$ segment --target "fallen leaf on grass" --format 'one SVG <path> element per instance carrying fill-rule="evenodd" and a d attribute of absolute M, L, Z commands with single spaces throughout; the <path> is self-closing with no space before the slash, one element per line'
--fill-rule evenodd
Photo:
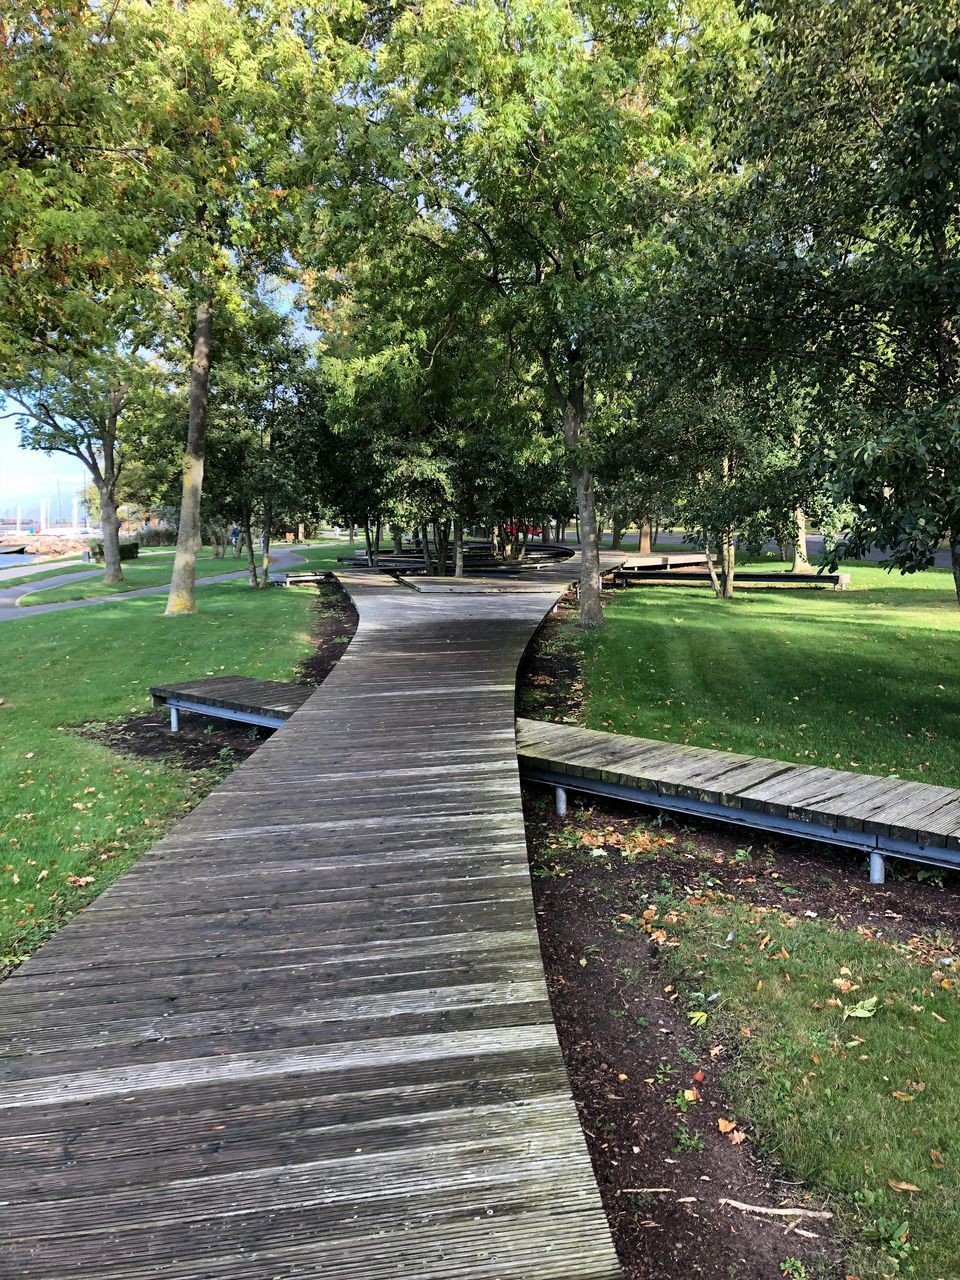
<path fill-rule="evenodd" d="M 878 1001 L 878 996 L 873 996 L 864 1000 L 853 1006 L 844 1006 L 843 1020 L 845 1020 L 850 1017 L 863 1018 L 872 1018 L 877 1011 Z"/>
<path fill-rule="evenodd" d="M 934 1168 L 938 1169 L 942 1169 L 945 1167 L 942 1153 L 936 1149 L 931 1149 L 930 1154 L 931 1162 Z"/>
<path fill-rule="evenodd" d="M 892 1091 L 892 1096 L 902 1101 L 907 1102 L 914 1100 L 915 1095 L 906 1093 L 906 1092 L 899 1090 Z"/>
<path fill-rule="evenodd" d="M 920 1188 L 914 1184 L 905 1181 L 897 1180 L 888 1180 L 888 1184 L 894 1191 L 909 1193 L 916 1193 L 920 1191 Z"/>

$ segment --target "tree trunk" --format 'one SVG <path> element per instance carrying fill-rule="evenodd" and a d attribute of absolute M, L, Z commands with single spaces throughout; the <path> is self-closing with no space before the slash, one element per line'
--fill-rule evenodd
<path fill-rule="evenodd" d="M 735 560 L 735 550 L 732 529 L 728 526 L 723 530 L 721 544 L 721 563 L 723 594 L 723 599 L 732 599 L 734 594 Z"/>
<path fill-rule="evenodd" d="M 500 528 L 499 524 L 492 525 L 491 540 L 491 548 L 493 556 L 497 556 L 501 553 L 500 532 Z"/>
<path fill-rule="evenodd" d="M 708 541 L 705 547 L 705 556 L 707 569 L 715 595 L 718 599 L 723 597 L 723 589 L 717 574 L 712 551 Z"/>
<path fill-rule="evenodd" d="M 249 507 L 244 507 L 242 512 L 243 534 L 246 545 L 248 574 L 250 587 L 255 589 L 259 587 L 259 582 L 255 554 L 252 524 L 252 513 Z"/>
<path fill-rule="evenodd" d="M 196 613 L 196 561 L 200 548 L 200 508 L 203 477 L 213 314 L 212 299 L 206 299 L 197 304 L 189 396 L 187 448 L 183 460 L 180 519 L 173 572 L 165 616 Z"/>
<path fill-rule="evenodd" d="M 378 514 L 376 518 L 374 540 L 374 562 L 377 563 L 381 547 L 382 527 L 382 517 Z"/>
<path fill-rule="evenodd" d="M 444 519 L 443 521 L 437 520 L 433 521 L 434 528 L 436 552 L 437 576 L 442 577 L 447 576 L 447 562 L 449 546 L 450 528 L 450 520 Z"/>
<path fill-rule="evenodd" d="M 402 531 L 399 525 L 390 525 L 390 531 L 393 542 L 394 553 L 398 555 L 402 553 Z"/>
<path fill-rule="evenodd" d="M 260 581 L 259 585 L 262 590 L 270 586 L 270 570 L 271 558 L 270 554 L 271 542 L 272 508 L 271 503 L 265 503 L 262 539 L 262 553 Z"/>
<path fill-rule="evenodd" d="M 794 519 L 796 528 L 793 551 L 791 571 L 795 573 L 810 573 L 812 569 L 808 558 L 806 546 L 806 517 L 803 508 L 797 508 Z"/>
<path fill-rule="evenodd" d="M 375 559 L 373 543 L 371 532 L 369 516 L 364 517 L 364 530 L 368 567 L 374 567 Z"/>
<path fill-rule="evenodd" d="M 960 605 L 960 531 L 956 532 L 951 532 L 950 539 L 951 564 L 952 570 L 958 602 Z"/>
<path fill-rule="evenodd" d="M 454 549 L 454 577 L 463 577 L 464 573 L 463 532 L 462 522 L 455 519 L 453 527 Z"/>
<path fill-rule="evenodd" d="M 581 627 L 591 628 L 602 624 L 600 553 L 599 537 L 596 516 L 594 478 L 587 462 L 577 455 L 581 453 L 583 444 L 585 390 L 582 383 L 573 387 L 564 405 L 563 418 L 564 440 L 572 459 L 571 474 L 575 484 L 577 499 L 578 540 L 581 548 L 581 565 L 579 591 L 579 623 Z"/>
<path fill-rule="evenodd" d="M 420 528 L 421 548 L 423 557 L 428 577 L 434 575 L 434 570 L 429 550 L 428 529 L 426 525 Z"/>
<path fill-rule="evenodd" d="M 638 549 L 640 555 L 648 555 L 652 554 L 654 540 L 652 527 L 648 518 L 644 517 L 640 525 Z"/>
<path fill-rule="evenodd" d="M 541 518 L 541 545 L 548 546 L 551 541 L 550 518 L 547 516 Z"/>
<path fill-rule="evenodd" d="M 621 548 L 623 533 L 623 527 L 621 513 L 615 508 L 611 514 L 611 550 L 618 552 Z"/>
<path fill-rule="evenodd" d="M 120 556 L 119 529 L 120 522 L 118 517 L 112 483 L 106 480 L 98 486 L 100 501 L 100 518 L 101 532 L 104 554 L 104 584 L 109 585 L 117 585 L 124 581 Z"/>

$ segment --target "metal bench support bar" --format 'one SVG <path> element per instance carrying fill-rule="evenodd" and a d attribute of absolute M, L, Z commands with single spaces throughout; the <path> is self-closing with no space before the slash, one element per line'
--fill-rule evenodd
<path fill-rule="evenodd" d="M 565 816 L 568 790 L 604 796 L 665 811 L 682 813 L 782 835 L 836 845 L 862 851 L 870 857 L 870 882 L 877 885 L 884 882 L 887 855 L 952 870 L 960 870 L 960 852 L 885 837 L 866 832 L 844 830 L 825 825 L 669 794 L 528 766 L 521 755 L 518 762 L 523 779 L 543 783 L 556 789 L 556 814 Z"/>
<path fill-rule="evenodd" d="M 179 730 L 179 711 L 184 710 L 204 715 L 213 718 L 217 718 L 271 728 L 278 728 L 287 722 L 288 716 L 243 710 L 237 710 L 186 698 L 166 696 L 163 701 L 170 710 L 170 726 L 173 733 Z"/>

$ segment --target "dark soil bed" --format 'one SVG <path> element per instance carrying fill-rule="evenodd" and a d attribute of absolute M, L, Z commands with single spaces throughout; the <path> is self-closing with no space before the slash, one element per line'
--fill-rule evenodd
<path fill-rule="evenodd" d="M 253 753 L 273 731 L 187 712 L 180 712 L 179 731 L 175 734 L 170 731 L 168 710 L 158 708 L 151 712 L 110 723 L 83 726 L 80 731 L 123 753 L 148 758 L 160 758 L 192 770 L 209 769 L 216 774 L 225 773 Z M 296 673 L 298 684 L 318 686 L 334 667 L 356 630 L 358 620 L 355 608 L 337 582 L 323 584 L 316 589 L 317 599 L 311 636 L 312 650 L 301 662 Z"/>
<path fill-rule="evenodd" d="M 799 1224 L 813 1239 L 789 1232 L 784 1218 L 754 1216 L 718 1203 L 725 1198 L 756 1206 L 821 1205 L 805 1189 L 739 1135 L 721 1132 L 718 1121 L 730 1116 L 724 1085 L 733 1047 L 703 1047 L 675 993 L 676 971 L 655 943 L 618 924 L 619 913 L 635 910 L 643 895 L 681 894 L 696 882 L 743 901 L 809 915 L 868 936 L 908 945 L 920 967 L 960 961 L 949 935 L 960 913 L 960 880 L 929 872 L 922 883 L 906 864 L 896 864 L 886 886 L 870 886 L 859 854 L 806 842 L 774 841 L 717 824 L 666 822 L 649 828 L 662 842 L 642 858 L 593 860 L 577 834 L 584 829 L 614 847 L 641 823 L 656 821 L 652 811 L 611 802 L 574 801 L 567 820 L 555 817 L 549 790 L 532 785 L 525 788 L 525 806 L 538 925 L 554 1015 L 580 1116 L 627 1280 L 776 1280 L 784 1274 L 843 1278 L 843 1243 L 831 1237 L 829 1224 L 813 1219 Z M 562 617 L 546 622 L 527 656 L 518 701 L 520 712 L 558 721 L 575 718 L 581 700 L 576 648 L 566 641 Z M 806 1272 L 781 1271 L 788 1257 L 802 1262 Z M 683 1111 L 682 1094 L 696 1089 L 696 1104 Z"/>

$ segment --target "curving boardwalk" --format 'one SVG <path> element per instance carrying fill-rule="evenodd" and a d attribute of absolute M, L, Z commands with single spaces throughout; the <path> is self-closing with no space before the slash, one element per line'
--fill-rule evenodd
<path fill-rule="evenodd" d="M 516 591 L 456 595 L 405 588 L 383 576 L 343 575 L 361 615 L 358 633 L 332 675 L 281 730 L 89 909 L 64 929 L 0 989 L 4 1059 L 0 1100 L 0 1276 L 5 1280 L 201 1280 L 396 1280 L 615 1280 L 620 1274 L 558 1048 L 544 981 L 530 896 L 513 729 L 515 667 L 525 643 L 569 578 L 569 568 Z"/>

